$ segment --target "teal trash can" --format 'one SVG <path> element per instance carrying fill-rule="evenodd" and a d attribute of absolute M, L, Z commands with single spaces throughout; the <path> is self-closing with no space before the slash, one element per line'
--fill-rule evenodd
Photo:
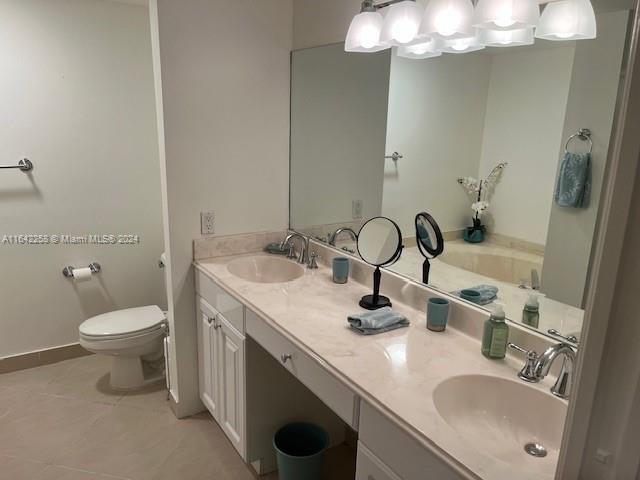
<path fill-rule="evenodd" d="M 274 437 L 273 442 L 276 452 L 279 475 L 279 480 L 321 480 L 324 458 L 325 451 L 329 444 L 329 437 L 325 429 L 310 423 L 298 422 L 288 424 L 278 430 Z"/>

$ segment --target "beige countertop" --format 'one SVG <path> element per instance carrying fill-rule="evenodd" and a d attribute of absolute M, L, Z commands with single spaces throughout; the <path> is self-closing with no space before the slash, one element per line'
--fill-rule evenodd
<path fill-rule="evenodd" d="M 497 376 L 517 382 L 516 374 L 522 366 L 522 359 L 488 360 L 480 354 L 480 341 L 449 327 L 444 333 L 435 333 L 425 329 L 425 313 L 395 301 L 393 308 L 407 316 L 411 323 L 410 327 L 374 336 L 362 336 L 350 330 L 346 320 L 348 315 L 362 310 L 358 305 L 359 298 L 371 292 L 368 287 L 351 280 L 345 286 L 332 283 L 330 268 L 321 264 L 318 270 L 306 270 L 303 276 L 293 282 L 265 284 L 249 282 L 233 275 L 225 268 L 230 261 L 244 254 L 195 261 L 196 267 L 300 347 L 320 360 L 326 369 L 422 443 L 450 463 L 462 468 L 468 477 L 494 480 L 519 478 L 532 480 L 553 479 L 558 452 L 551 451 L 546 458 L 533 458 L 523 452 L 512 464 L 487 455 L 446 423 L 438 413 L 431 394 L 441 381 L 452 376 L 475 374 Z M 549 381 L 530 386 L 548 394 Z M 543 416 L 545 412 L 531 412 Z"/>

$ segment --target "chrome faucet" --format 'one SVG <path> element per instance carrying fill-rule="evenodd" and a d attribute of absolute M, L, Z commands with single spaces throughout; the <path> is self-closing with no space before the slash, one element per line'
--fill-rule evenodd
<path fill-rule="evenodd" d="M 305 236 L 296 232 L 287 235 L 281 244 L 281 248 L 285 248 L 285 245 L 289 244 L 293 244 L 292 240 L 297 237 L 301 239 L 301 247 L 297 262 L 301 264 L 307 263 L 307 259 L 309 244 L 309 239 Z M 295 253 L 291 253 L 289 258 L 295 258 Z M 294 252 L 294 248 L 290 248 L 290 252 Z"/>
<path fill-rule="evenodd" d="M 549 372 L 551 366 L 558 356 L 563 356 L 563 363 L 556 382 L 551 388 L 551 393 L 560 398 L 566 399 L 570 395 L 573 378 L 573 367 L 576 357 L 576 353 L 571 345 L 564 343 L 559 343 L 547 349 L 539 358 L 535 368 L 536 377 L 544 379 Z"/>
<path fill-rule="evenodd" d="M 337 238 L 341 233 L 345 232 L 349 233 L 349 235 L 352 239 L 353 241 L 357 241 L 357 235 L 355 231 L 351 228 L 349 227 L 340 227 L 342 228 L 338 228 L 333 234 L 332 233 L 329 239 L 329 244 L 335 247 L 335 243 Z"/>
<path fill-rule="evenodd" d="M 543 379 L 547 376 L 552 365 L 556 358 L 563 355 L 563 362 L 561 370 L 555 383 L 550 390 L 552 394 L 560 398 L 567 399 L 570 394 L 573 378 L 573 366 L 576 355 L 574 348 L 570 345 L 565 343 L 560 343 L 550 347 L 539 357 L 535 351 L 528 351 L 510 342 L 510 347 L 526 355 L 526 362 L 522 370 L 518 373 L 518 377 L 527 382 L 536 383 Z"/>

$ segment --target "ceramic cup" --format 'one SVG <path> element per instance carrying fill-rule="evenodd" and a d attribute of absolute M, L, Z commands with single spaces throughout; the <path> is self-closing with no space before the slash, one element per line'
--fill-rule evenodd
<path fill-rule="evenodd" d="M 343 284 L 347 283 L 349 274 L 349 259 L 345 257 L 335 257 L 332 262 L 333 272 L 333 283 Z"/>
<path fill-rule="evenodd" d="M 450 304 L 448 300 L 442 298 L 434 297 L 427 300 L 427 329 L 438 332 L 444 331 L 446 327 L 448 319 Z"/>

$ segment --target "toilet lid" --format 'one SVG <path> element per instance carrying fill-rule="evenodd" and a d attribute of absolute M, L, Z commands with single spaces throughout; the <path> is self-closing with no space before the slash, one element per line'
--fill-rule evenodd
<path fill-rule="evenodd" d="M 126 309 L 114 311 L 99 315 L 88 319 L 81 324 L 79 329 L 81 335 L 94 337 L 110 337 L 143 333 L 144 332 L 158 328 L 165 320 L 165 315 L 157 305 Z"/>

